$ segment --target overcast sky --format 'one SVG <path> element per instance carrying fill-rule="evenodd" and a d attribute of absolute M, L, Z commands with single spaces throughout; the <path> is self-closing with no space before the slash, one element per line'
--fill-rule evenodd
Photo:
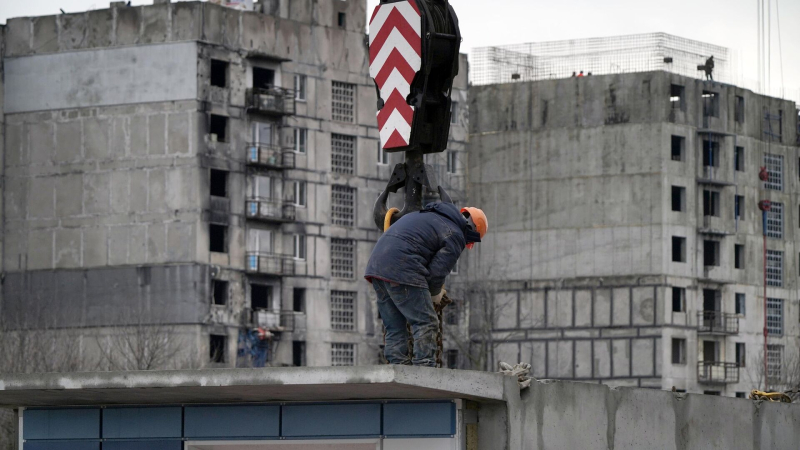
<path fill-rule="evenodd" d="M 460 19 L 463 40 L 462 51 L 468 51 L 473 47 L 530 42 L 654 32 L 663 32 L 724 46 L 738 52 L 740 68 L 744 78 L 755 80 L 757 76 L 757 0 L 492 0 L 450 0 Z M 778 43 L 778 27 L 776 9 L 780 11 L 783 72 L 786 86 L 795 89 L 800 88 L 800 52 L 797 48 L 800 38 L 800 0 L 768 0 L 772 2 L 773 20 L 772 63 L 772 84 L 776 89 L 781 83 L 780 70 L 781 54 Z M 56 14 L 62 7 L 67 13 L 108 7 L 109 0 L 0 0 L 0 24 L 10 17 Z M 133 5 L 148 4 L 153 0 L 133 0 Z M 368 0 L 370 12 L 379 0 Z"/>

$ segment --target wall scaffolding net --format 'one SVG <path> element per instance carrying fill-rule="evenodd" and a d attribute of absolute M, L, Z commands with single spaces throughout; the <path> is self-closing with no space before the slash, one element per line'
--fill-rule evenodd
<path fill-rule="evenodd" d="M 704 65 L 709 56 L 714 56 L 715 66 L 713 72 L 714 80 L 731 83 L 729 53 L 728 48 L 661 33 L 651 33 L 622 36 L 520 44 L 475 48 L 471 55 L 470 72 L 471 84 L 480 85 L 570 77 L 574 72 L 595 75 L 663 70 L 690 77 L 705 78 L 705 73 L 697 65 Z"/>

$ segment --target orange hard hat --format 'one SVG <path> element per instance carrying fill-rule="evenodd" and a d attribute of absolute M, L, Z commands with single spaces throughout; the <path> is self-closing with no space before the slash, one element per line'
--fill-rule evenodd
<path fill-rule="evenodd" d="M 461 209 L 461 213 L 467 212 L 472 219 L 477 229 L 476 231 L 480 234 L 481 239 L 484 237 L 488 229 L 488 222 L 487 218 L 485 214 L 481 209 L 473 207 L 465 207 Z M 468 243 L 467 247 L 471 249 L 474 245 L 474 243 Z"/>

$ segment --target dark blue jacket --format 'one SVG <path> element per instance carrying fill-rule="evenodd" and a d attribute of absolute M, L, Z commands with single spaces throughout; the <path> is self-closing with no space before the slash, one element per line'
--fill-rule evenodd
<path fill-rule="evenodd" d="M 365 276 L 368 280 L 375 278 L 397 283 L 426 288 L 436 294 L 455 265 L 466 244 L 465 237 L 466 220 L 452 203 L 430 203 L 421 211 L 408 214 L 399 219 L 378 240 L 367 265 Z"/>

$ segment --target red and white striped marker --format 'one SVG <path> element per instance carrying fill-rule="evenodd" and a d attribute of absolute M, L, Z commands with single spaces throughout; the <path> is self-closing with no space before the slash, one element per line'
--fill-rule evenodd
<path fill-rule="evenodd" d="M 421 67 L 421 30 L 422 20 L 416 0 L 408 0 L 380 5 L 375 8 L 370 21 L 369 40 L 370 74 L 380 90 L 380 96 L 385 106 L 377 112 L 378 123 L 382 148 L 390 149 L 409 145 L 415 108 L 407 104 L 406 99 L 410 92 L 410 86 L 415 76 Z"/>

